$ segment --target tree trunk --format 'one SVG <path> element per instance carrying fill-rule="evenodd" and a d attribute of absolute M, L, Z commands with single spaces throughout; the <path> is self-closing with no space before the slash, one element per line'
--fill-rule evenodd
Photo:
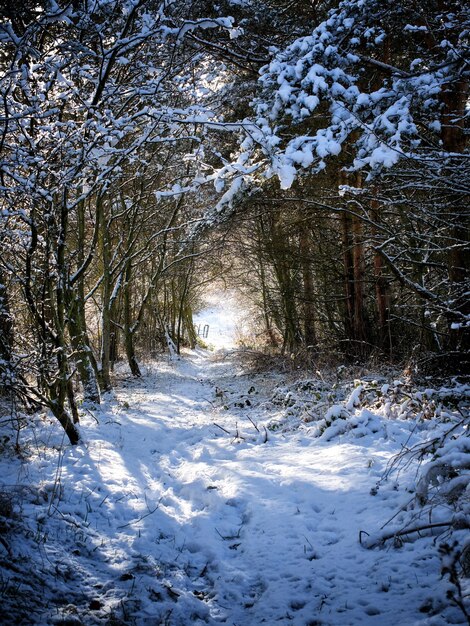
<path fill-rule="evenodd" d="M 376 249 L 373 254 L 373 259 L 375 283 L 375 298 L 378 322 L 378 345 L 386 354 L 391 355 L 392 350 L 389 321 L 390 296 L 388 283 L 384 275 L 385 268 L 383 258 Z M 371 202 L 371 211 L 374 222 L 378 223 L 380 216 L 378 202 L 374 197 Z M 380 242 L 376 227 L 372 228 L 372 243 L 373 247 L 379 246 Z"/>
<path fill-rule="evenodd" d="M 71 444 L 76 446 L 80 441 L 80 432 L 64 406 L 63 399 L 58 398 L 55 402 L 54 398 L 49 405 L 50 410 L 54 416 L 59 422 L 64 430 Z"/>
<path fill-rule="evenodd" d="M 192 275 L 193 267 L 193 262 L 194 261 L 190 260 L 188 269 L 185 273 L 183 287 L 180 297 L 180 300 L 178 309 L 178 313 L 177 332 L 176 337 L 177 339 L 176 344 L 177 350 L 177 354 L 180 354 L 180 350 L 182 337 L 182 325 L 185 306 L 186 308 L 188 294 Z M 180 269 L 183 271 L 183 268 Z"/>
<path fill-rule="evenodd" d="M 367 350 L 365 343 L 367 339 L 364 305 L 364 281 L 365 269 L 363 239 L 363 225 L 361 221 L 357 216 L 352 216 L 352 229 L 354 242 L 353 247 L 353 279 L 354 301 L 353 324 L 353 336 L 356 343 L 357 352 L 363 357 Z"/>
<path fill-rule="evenodd" d="M 69 330 L 71 343 L 76 356 L 75 360 L 83 388 L 84 400 L 99 404 L 101 400 L 98 379 L 98 366 L 90 344 L 88 336 L 85 309 L 85 293 L 83 275 L 68 293 L 68 307 L 70 311 L 69 320 Z M 77 225 L 78 229 L 77 250 L 77 264 L 80 268 L 84 262 L 84 252 L 86 239 L 85 216 L 84 202 L 80 202 L 77 207 Z M 99 210 L 97 217 L 99 220 Z"/>
<path fill-rule="evenodd" d="M 342 226 L 342 239 L 346 305 L 347 316 L 345 325 L 348 338 L 354 343 L 352 353 L 364 358 L 369 350 L 369 346 L 366 319 L 364 296 L 365 264 L 364 246 L 363 223 L 360 216 L 355 213 L 358 209 L 356 204 L 351 214 L 344 211 L 341 218 Z M 340 172 L 340 184 L 347 184 L 347 173 Z M 362 187 L 361 174 L 356 174 L 356 187 Z"/>
<path fill-rule="evenodd" d="M 315 326 L 315 304 L 314 285 L 311 264 L 309 260 L 309 239 L 306 227 L 302 224 L 301 228 L 299 241 L 300 247 L 300 261 L 302 270 L 303 288 L 303 302 L 304 324 L 304 338 L 307 349 L 316 349 L 317 345 Z"/>
<path fill-rule="evenodd" d="M 368 340 L 368 336 L 366 324 L 366 318 L 364 298 L 365 264 L 364 246 L 363 223 L 359 216 L 352 214 L 352 227 L 354 240 L 353 255 L 354 279 L 354 335 L 359 354 L 364 357 L 369 349 L 367 344 Z M 362 178 L 359 172 L 356 176 L 356 187 L 362 187 Z"/>
<path fill-rule="evenodd" d="M 100 386 L 103 391 L 108 391 L 112 388 L 110 374 L 110 345 L 111 323 L 111 309 L 112 279 L 110 267 L 110 245 L 109 234 L 104 214 L 101 217 L 101 248 L 103 269 L 102 292 L 102 304 L 101 321 L 100 325 L 101 329 L 101 337 L 99 379 Z"/>
<path fill-rule="evenodd" d="M 84 303 L 80 294 L 72 293 L 73 303 L 69 323 L 70 338 L 74 353 L 80 380 L 83 387 L 84 399 L 87 401 L 98 404 L 101 402 L 100 391 L 97 376 L 98 367 L 89 342 L 84 311 Z"/>
<path fill-rule="evenodd" d="M 283 340 L 282 353 L 289 352 L 295 352 L 302 343 L 303 339 L 298 317 L 297 304 L 297 295 L 298 291 L 294 282 L 292 273 L 296 269 L 293 267 L 290 243 L 286 234 L 279 223 L 279 216 L 275 213 L 270 224 L 269 240 L 269 250 L 274 271 L 278 285 L 282 308 L 283 324 Z"/>
<path fill-rule="evenodd" d="M 124 339 L 126 355 L 131 372 L 134 377 L 141 377 L 141 372 L 138 363 L 135 351 L 134 336 L 134 331 L 132 325 L 131 285 L 132 271 L 132 263 L 128 260 L 125 271 L 124 290 Z"/>
<path fill-rule="evenodd" d="M 60 203 L 57 238 L 55 248 L 56 263 L 58 279 L 55 285 L 55 314 L 52 318 L 55 326 L 56 338 L 57 372 L 54 378 L 48 385 L 52 402 L 51 407 L 54 414 L 64 429 L 72 445 L 78 444 L 80 436 L 75 425 L 79 420 L 78 411 L 73 388 L 71 383 L 67 350 L 66 331 L 69 317 L 67 307 L 67 293 L 69 286 L 69 269 L 66 257 L 66 246 L 68 226 L 68 215 L 67 190 L 64 189 Z M 54 242 L 55 224 L 51 221 L 52 225 L 48 232 Z M 65 407 L 67 401 L 72 413 L 72 420 Z"/>
<path fill-rule="evenodd" d="M 470 316 L 470 300 L 468 296 L 468 287 L 470 279 L 470 242 L 468 210 L 468 199 L 460 194 L 455 194 L 451 191 L 449 199 L 451 227 L 449 237 L 448 270 L 451 296 L 455 313 L 450 315 L 448 320 L 451 350 L 467 354 L 470 349 L 470 332 L 463 322 Z M 469 86 L 468 80 L 462 79 L 450 84 L 444 85 L 441 100 L 443 104 L 441 123 L 441 137 L 444 149 L 449 153 L 449 167 L 453 164 L 458 168 L 457 161 L 452 155 L 463 153 L 466 147 L 467 141 L 465 130 L 465 117 Z M 453 178 L 450 170 L 448 177 Z"/>
<path fill-rule="evenodd" d="M 12 357 L 13 335 L 13 322 L 10 314 L 7 287 L 5 283 L 5 279 L 2 271 L 0 269 L 0 394 L 4 393 L 8 394 L 11 389 L 12 382 L 11 361 Z"/>
<path fill-rule="evenodd" d="M 344 281 L 343 285 L 346 304 L 344 322 L 346 337 L 350 339 L 354 338 L 354 314 L 355 310 L 354 293 L 354 265 L 352 252 L 353 248 L 352 222 L 351 216 L 345 211 L 341 213 L 341 235 L 343 262 L 343 271 Z M 345 173 L 340 172 L 340 185 L 346 184 L 347 180 Z"/>
<path fill-rule="evenodd" d="M 258 233 L 257 240 L 257 259 L 259 266 L 261 288 L 263 316 L 265 329 L 269 344 L 272 347 L 277 347 L 278 343 L 276 336 L 273 329 L 271 318 L 271 308 L 269 302 L 269 291 L 265 267 L 263 238 L 263 227 L 261 219 L 257 219 L 257 229 Z"/>

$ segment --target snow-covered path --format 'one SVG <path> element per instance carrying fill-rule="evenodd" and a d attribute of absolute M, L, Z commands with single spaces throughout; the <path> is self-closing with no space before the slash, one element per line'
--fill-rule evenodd
<path fill-rule="evenodd" d="M 128 617 L 123 622 L 139 626 L 220 623 L 236 626 L 254 626 L 258 624 L 386 625 L 440 624 L 418 611 L 437 585 L 439 566 L 434 552 L 415 552 L 412 543 L 398 551 L 367 550 L 358 543 L 359 530 L 375 531 L 394 514 L 404 497 L 391 489 L 374 497 L 369 494 L 391 454 L 399 450 L 399 442 L 345 439 L 323 442 L 300 433 L 268 433 L 254 426 L 260 418 L 267 380 L 241 375 L 231 357 L 221 358 L 199 350 L 186 355 L 182 360 L 151 367 L 141 381 L 125 380 L 97 424 L 91 417 L 84 427 L 88 446 L 66 450 L 62 463 L 60 480 L 65 494 L 57 508 L 60 522 L 69 521 L 72 536 L 85 521 L 76 553 L 58 554 L 54 544 L 44 546 L 48 561 L 65 567 L 69 606 L 82 606 L 84 589 L 91 609 L 82 623 L 103 625 L 118 610 Z M 55 609 L 35 623 L 63 623 L 65 609 Z"/>
<path fill-rule="evenodd" d="M 242 370 L 234 352 L 210 352 L 198 348 L 177 359 L 148 363 L 143 377 L 137 381 L 125 373 L 117 377 L 115 390 L 97 410 L 82 407 L 81 428 L 85 444 L 74 447 L 64 445 L 64 434 L 54 420 L 38 417 L 24 438 L 25 463 L 20 458 L 0 460 L 0 497 L 4 488 L 19 492 L 21 531 L 16 533 L 14 550 L 0 542 L 0 600 L 4 600 L 1 624 L 109 626 L 265 625 L 324 626 L 433 626 L 462 622 L 462 614 L 446 602 L 437 549 L 430 538 L 369 551 L 359 543 L 359 531 L 375 533 L 392 518 L 396 528 L 400 509 L 414 498 L 406 489 L 414 480 L 416 467 L 399 474 L 400 486 L 390 481 L 375 489 L 390 459 L 414 440 L 414 422 L 371 413 L 353 429 L 328 439 L 314 436 L 316 425 L 307 423 L 293 430 L 278 428 L 273 388 L 286 381 L 276 372 L 248 374 Z M 216 348 L 233 348 L 243 324 L 234 294 L 214 292 L 195 323 L 209 326 L 208 344 Z"/>

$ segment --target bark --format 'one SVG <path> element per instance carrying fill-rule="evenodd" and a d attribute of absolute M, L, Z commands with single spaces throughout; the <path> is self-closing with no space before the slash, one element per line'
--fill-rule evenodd
<path fill-rule="evenodd" d="M 350 214 L 345 211 L 341 214 L 342 232 L 342 240 L 344 271 L 344 289 L 346 301 L 346 316 L 345 325 L 347 337 L 353 342 L 352 352 L 364 358 L 370 349 L 369 334 L 365 304 L 364 287 L 365 279 L 364 226 L 360 215 L 355 214 L 359 207 L 355 206 Z M 360 174 L 356 174 L 355 187 L 362 187 L 362 180 Z M 340 172 L 340 184 L 347 184 L 347 178 L 346 173 Z"/>
<path fill-rule="evenodd" d="M 71 288 L 68 295 L 68 307 L 70 311 L 69 320 L 69 332 L 80 380 L 83 387 L 84 399 L 93 403 L 99 404 L 101 400 L 98 379 L 98 366 L 89 341 L 85 311 L 85 294 L 83 273 Z M 77 208 L 77 220 L 78 236 L 76 245 L 78 253 L 77 261 L 78 267 L 82 267 L 85 261 L 84 254 L 86 242 L 85 213 L 84 203 L 80 202 Z"/>
<path fill-rule="evenodd" d="M 379 347 L 388 354 L 391 354 L 392 348 L 391 343 L 389 323 L 389 317 L 390 297 L 388 283 L 384 275 L 385 266 L 381 255 L 376 252 L 374 256 L 375 295 L 377 313 L 378 317 L 378 325 Z"/>
<path fill-rule="evenodd" d="M 141 377 L 141 373 L 136 356 L 134 338 L 135 334 L 132 324 L 131 286 L 132 270 L 132 265 L 130 261 L 126 264 L 124 288 L 124 337 L 125 349 L 128 362 L 132 375 L 136 377 Z"/>
<path fill-rule="evenodd" d="M 52 400 L 49 406 L 54 417 L 58 420 L 65 432 L 71 444 L 76 446 L 80 441 L 80 433 L 76 425 L 65 408 L 62 399 Z"/>
<path fill-rule="evenodd" d="M 390 295 L 388 282 L 384 275 L 385 267 L 382 256 L 375 249 L 373 257 L 373 261 L 375 282 L 375 299 L 378 322 L 378 343 L 380 348 L 385 352 L 390 355 L 392 350 L 389 320 Z M 371 210 L 374 223 L 378 223 L 380 218 L 379 202 L 374 198 L 371 202 Z M 372 232 L 372 243 L 373 247 L 380 245 L 377 229 L 373 227 Z"/>
<path fill-rule="evenodd" d="M 99 404 L 101 401 L 100 392 L 97 375 L 98 367 L 90 345 L 86 325 L 83 296 L 79 294 L 72 294 L 73 302 L 69 323 L 70 338 L 75 357 L 75 361 L 78 371 L 80 380 L 83 387 L 84 399 L 93 403 Z"/>
<path fill-rule="evenodd" d="M 368 331 L 366 323 L 366 318 L 364 296 L 365 266 L 363 223 L 359 216 L 353 214 L 352 219 L 352 225 L 354 244 L 353 248 L 354 288 L 354 338 L 357 343 L 358 352 L 364 357 L 368 350 L 366 343 L 368 340 Z M 356 174 L 356 187 L 362 187 L 362 179 L 360 174 Z"/>
<path fill-rule="evenodd" d="M 111 323 L 111 309 L 112 279 L 110 265 L 110 242 L 108 228 L 103 214 L 101 217 L 101 236 L 100 238 L 103 269 L 102 292 L 102 305 L 100 329 L 101 331 L 100 363 L 99 372 L 99 382 L 100 386 L 103 391 L 108 391 L 112 388 L 110 374 L 110 345 Z"/>
<path fill-rule="evenodd" d="M 470 328 L 462 326 L 462 321 L 470 316 L 470 300 L 468 296 L 468 287 L 470 279 L 470 223 L 468 215 L 468 197 L 463 197 L 451 191 L 449 195 L 451 229 L 449 235 L 448 270 L 451 297 L 455 314 L 448 315 L 449 334 L 450 338 L 449 345 L 451 350 L 466 354 L 470 351 Z M 448 171 L 444 176 L 452 180 L 452 168 L 455 167 L 465 177 L 464 166 L 459 165 L 459 155 L 464 152 L 468 144 L 468 137 L 465 126 L 469 91 L 469 82 L 462 70 L 454 76 L 454 80 L 443 85 L 440 98 L 442 104 L 441 115 L 441 137 L 443 148 L 448 154 Z M 448 32 L 447 37 L 452 44 L 456 44 L 461 36 L 461 30 L 458 26 Z M 448 0 L 438 0 L 438 10 L 444 12 L 450 9 Z M 457 15 L 463 10 L 464 3 L 452 2 L 453 9 Z M 429 42 L 429 50 L 433 49 L 434 42 Z"/>
<path fill-rule="evenodd" d="M 177 334 L 176 333 L 177 342 L 176 340 L 177 353 L 180 354 L 180 350 L 182 337 L 182 327 L 185 309 L 187 305 L 187 301 L 191 280 L 193 269 L 193 262 L 194 261 L 190 260 L 188 269 L 185 273 L 183 287 L 180 297 L 178 311 Z"/>
<path fill-rule="evenodd" d="M 185 331 L 187 334 L 188 341 L 191 349 L 195 348 L 197 344 L 197 337 L 194 326 L 193 319 L 192 309 L 190 303 L 186 302 L 183 313 L 183 323 Z"/>
<path fill-rule="evenodd" d="M 455 351 L 468 352 L 470 348 L 470 331 L 462 326 L 462 321 L 470 315 L 470 300 L 468 296 L 468 287 L 470 279 L 470 256 L 469 252 L 470 244 L 470 224 L 468 216 L 468 199 L 455 194 L 455 197 L 449 197 L 451 214 L 450 221 L 451 225 L 449 240 L 448 271 L 455 315 L 449 315 L 450 349 Z M 444 86 L 441 98 L 443 106 L 441 124 L 442 128 L 441 137 L 444 149 L 449 153 L 449 165 L 457 165 L 457 159 L 453 156 L 464 152 L 467 144 L 464 120 L 469 88 L 468 80 L 461 79 Z M 452 177 L 451 170 L 447 176 Z"/>
<path fill-rule="evenodd" d="M 56 287 L 56 310 L 55 321 L 57 341 L 57 351 L 58 374 L 55 381 L 51 385 L 56 387 L 53 392 L 57 413 L 60 417 L 60 422 L 64 428 L 71 443 L 77 443 L 73 431 L 69 425 L 70 418 L 66 419 L 65 403 L 68 402 L 71 411 L 74 425 L 79 422 L 78 410 L 70 374 L 67 339 L 66 333 L 69 320 L 69 312 L 67 308 L 67 294 L 69 287 L 69 269 L 66 254 L 66 244 L 68 233 L 68 190 L 64 189 L 60 205 L 58 232 L 56 251 L 56 256 L 58 276 L 58 281 Z"/>
<path fill-rule="evenodd" d="M 8 294 L 4 276 L 0 269 L 0 394 L 4 391 L 7 393 L 11 385 L 11 366 L 13 339 L 13 322 L 10 314 Z"/>
<path fill-rule="evenodd" d="M 264 262 L 260 259 L 260 270 L 261 290 L 262 294 L 263 316 L 267 338 L 270 346 L 274 347 L 278 347 L 278 341 L 275 334 L 272 323 L 270 314 L 270 310 L 268 292 L 268 287 L 266 281 Z"/>
<path fill-rule="evenodd" d="M 276 278 L 278 284 L 281 301 L 283 320 L 283 340 L 282 353 L 289 352 L 295 352 L 302 343 L 302 334 L 299 323 L 297 307 L 297 291 L 292 274 L 293 269 L 292 264 L 290 243 L 286 234 L 279 223 L 279 217 L 275 214 L 270 224 L 269 241 L 269 250 Z"/>
<path fill-rule="evenodd" d="M 301 228 L 299 241 L 300 247 L 300 261 L 302 270 L 303 286 L 303 302 L 304 324 L 304 338 L 306 346 L 310 349 L 315 349 L 317 346 L 315 327 L 315 307 L 314 303 L 315 299 L 313 277 L 311 264 L 309 258 L 309 239 L 306 227 L 302 224 Z"/>
<path fill-rule="evenodd" d="M 354 313 L 355 309 L 354 296 L 354 265 L 352 252 L 353 246 L 352 223 L 350 214 L 344 211 L 340 214 L 341 226 L 341 235 L 343 259 L 343 273 L 344 281 L 343 285 L 346 305 L 345 315 L 344 319 L 345 331 L 347 338 L 354 338 Z M 346 184 L 347 180 L 345 173 L 340 172 L 340 185 Z"/>

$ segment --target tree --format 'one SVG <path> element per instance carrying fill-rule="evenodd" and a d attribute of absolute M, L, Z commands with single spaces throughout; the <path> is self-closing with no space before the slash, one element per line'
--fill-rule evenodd
<path fill-rule="evenodd" d="M 103 388 L 109 388 L 108 366 L 113 305 L 121 289 L 125 300 L 134 269 L 141 264 L 142 247 L 134 236 L 145 228 L 145 221 L 128 201 L 129 180 L 143 180 L 148 166 L 146 161 L 151 155 L 154 171 L 165 167 L 170 149 L 181 143 L 180 160 L 199 139 L 195 130 L 202 120 L 210 120 L 211 113 L 187 99 L 187 85 L 191 83 L 194 53 L 181 47 L 184 37 L 200 28 L 232 29 L 230 18 L 182 19 L 169 1 L 128 0 L 120 3 L 29 3 L 20 10 L 8 5 L 0 29 L 0 41 L 3 46 L 1 62 L 6 71 L 0 82 L 3 105 L 0 178 L 2 197 L 2 237 L 9 245 L 2 251 L 1 262 L 6 284 L 19 284 L 27 310 L 29 358 L 22 361 L 27 382 L 21 389 L 52 410 L 74 444 L 79 441 L 78 417 L 72 380 L 77 370 L 87 399 L 99 402 L 98 373 Z M 87 295 L 85 290 L 93 275 L 103 288 L 101 369 L 93 353 L 87 325 L 86 306 L 96 289 Z M 125 306 L 125 338 L 129 359 L 137 373 L 131 340 L 136 327 L 129 317 L 129 306 Z M 8 294 L 2 294 L 3 346 L 9 351 L 8 308 Z M 109 225 L 128 222 L 129 228 L 122 240 L 113 241 Z M 101 250 L 103 266 L 97 273 L 97 250 Z M 169 175 L 159 177 L 164 187 L 169 181 Z M 30 377 L 37 370 L 36 385 Z"/>
<path fill-rule="evenodd" d="M 260 85 L 263 91 L 256 103 L 257 118 L 244 141 L 240 158 L 246 165 L 245 174 L 256 171 L 258 179 L 277 175 L 283 189 L 290 189 L 297 177 L 315 174 L 338 165 L 343 173 L 362 172 L 361 182 L 347 180 L 338 186 L 344 200 L 336 199 L 351 216 L 343 221 L 345 242 L 347 273 L 354 272 L 347 284 L 355 286 L 356 293 L 346 297 L 354 303 L 351 315 L 358 340 L 367 334 L 362 318 L 359 288 L 363 282 L 360 243 L 365 237 L 374 239 L 373 249 L 405 287 L 419 296 L 422 309 L 438 333 L 444 333 L 446 346 L 463 354 L 468 346 L 468 266 L 468 220 L 464 198 L 468 194 L 464 104 L 468 93 L 468 41 L 469 9 L 460 2 L 443 3 L 436 0 L 426 7 L 426 14 L 413 2 L 382 2 L 367 0 L 363 2 L 342 1 L 310 35 L 299 38 L 275 54 L 271 62 L 262 69 Z M 384 289 L 381 281 L 379 307 L 384 325 Z M 378 209 L 392 205 L 393 211 Z"/>

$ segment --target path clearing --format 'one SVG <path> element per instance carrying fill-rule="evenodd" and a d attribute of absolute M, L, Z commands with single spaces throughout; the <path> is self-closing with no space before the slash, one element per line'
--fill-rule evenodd
<path fill-rule="evenodd" d="M 433 595 L 440 569 L 434 551 L 416 551 L 411 543 L 399 550 L 366 550 L 358 544 L 359 529 L 374 531 L 393 515 L 405 498 L 391 488 L 375 497 L 369 494 L 389 458 L 401 445 L 398 441 L 338 439 L 328 443 L 307 437 L 306 433 L 270 433 L 267 443 L 261 426 L 264 399 L 272 383 L 268 378 L 243 376 L 232 359 L 197 350 L 174 362 L 151 367 L 141 381 L 123 380 L 115 401 L 110 400 L 99 423 L 90 418 L 84 426 L 88 446 L 66 450 L 61 467 L 62 500 L 57 507 L 57 524 L 67 521 L 68 534 L 62 532 L 64 554 L 55 543 L 45 542 L 46 570 L 60 561 L 58 580 L 68 592 L 63 608 L 51 610 L 36 623 L 63 623 L 64 616 L 81 615 L 85 624 L 110 624 L 110 617 L 124 619 L 115 623 L 141 626 L 203 624 L 247 626 L 283 624 L 337 626 L 439 624 L 418 611 L 427 597 Z M 83 614 L 83 604 L 96 607 Z M 248 418 L 260 424 L 258 433 Z"/>

